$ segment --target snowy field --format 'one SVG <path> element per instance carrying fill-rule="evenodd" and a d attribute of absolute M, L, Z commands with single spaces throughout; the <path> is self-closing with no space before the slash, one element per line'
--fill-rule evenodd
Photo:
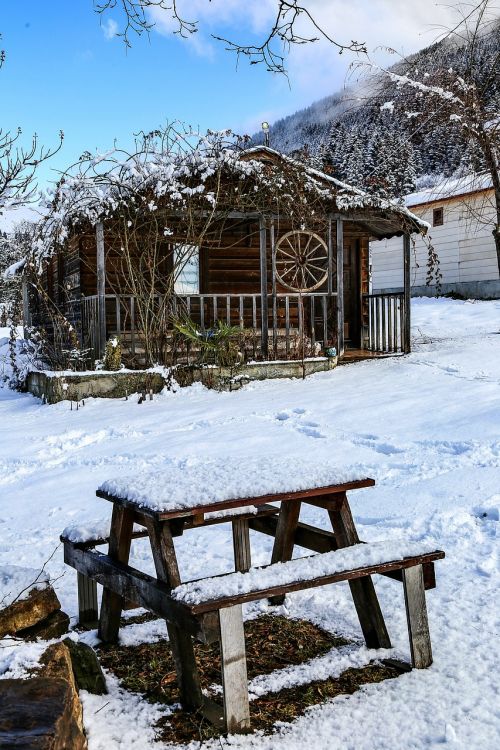
<path fill-rule="evenodd" d="M 312 463 L 327 460 L 376 478 L 377 487 L 351 493 L 351 503 L 361 536 L 366 541 L 403 538 L 445 549 L 446 559 L 436 565 L 438 587 L 427 595 L 434 662 L 432 668 L 373 685 L 310 710 L 292 725 L 283 725 L 275 735 L 222 739 L 221 745 L 296 750 L 313 741 L 316 750 L 417 750 L 421 748 L 487 750 L 500 748 L 499 594 L 500 422 L 500 302 L 468 302 L 422 299 L 413 302 L 413 352 L 410 356 L 348 365 L 298 381 L 275 381 L 249 385 L 239 392 L 219 394 L 196 386 L 156 397 L 153 402 L 89 400 L 81 410 L 71 412 L 67 403 L 44 407 L 37 399 L 0 388 L 0 563 L 38 567 L 51 555 L 65 526 L 107 516 L 111 507 L 93 494 L 100 482 L 126 474 L 157 470 L 160 483 L 165 459 L 223 459 L 235 467 L 262 457 L 310 457 Z M 350 666 L 366 664 L 376 653 L 365 650 L 347 586 L 337 585 L 289 595 L 286 607 L 291 616 L 305 617 L 326 628 L 347 636 L 359 644 L 317 659 L 304 674 L 303 667 L 288 668 L 252 682 L 251 692 L 262 694 L 295 683 L 336 674 Z M 123 691 L 110 677 L 111 694 L 105 697 L 83 696 L 90 750 L 138 750 L 167 747 L 155 742 L 151 726 L 160 710 Z M 231 568 L 232 546 L 228 528 L 215 527 L 183 535 L 178 544 L 183 579 L 215 574 Z M 383 577 L 375 581 L 396 653 L 409 659 L 402 586 Z M 47 566 L 56 583 L 64 611 L 76 617 L 76 573 L 64 568 L 60 548 Z M 36 645 L 0 649 L 0 673 L 4 678 L 20 674 L 35 661 L 43 647 Z M 158 622 L 125 628 L 124 641 L 135 642 L 164 636 L 164 626 Z M 254 564 L 269 562 L 271 539 L 252 534 Z M 133 546 L 133 565 L 153 570 L 144 540 Z M 310 509 L 304 518 L 326 527 L 323 511 Z M 264 603 L 248 608 L 248 617 L 266 609 Z"/>

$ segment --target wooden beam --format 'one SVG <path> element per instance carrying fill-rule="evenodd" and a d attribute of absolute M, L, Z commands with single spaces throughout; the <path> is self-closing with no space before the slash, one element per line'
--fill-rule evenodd
<path fill-rule="evenodd" d="M 328 295 L 331 296 L 333 292 L 333 248 L 332 225 L 332 218 L 331 215 L 328 219 L 327 240 L 328 256 L 327 267 L 328 279 L 327 281 Z"/>
<path fill-rule="evenodd" d="M 343 219 L 339 217 L 336 221 L 336 244 L 337 266 L 337 352 L 339 357 L 343 355 L 344 351 L 344 287 L 343 278 L 344 256 L 343 225 Z"/>
<path fill-rule="evenodd" d="M 133 600 L 149 611 L 170 622 L 177 624 L 199 640 L 205 641 L 204 631 L 199 621 L 191 613 L 189 608 L 171 599 L 169 587 L 157 581 L 153 577 L 122 563 L 117 562 L 107 555 L 94 550 L 81 549 L 76 545 L 66 542 L 64 546 L 64 562 L 86 576 L 113 591 L 123 598 Z"/>
<path fill-rule="evenodd" d="M 391 643 L 372 579 L 367 575 L 348 580 L 350 589 L 366 644 L 368 648 L 391 648 Z M 350 509 L 346 496 L 341 509 L 328 511 L 339 548 L 344 548 L 359 543 L 359 538 Z"/>
<path fill-rule="evenodd" d="M 301 508 L 301 500 L 297 500 L 287 503 L 282 503 L 278 517 L 276 533 L 272 554 L 271 563 L 283 562 L 291 560 L 295 541 L 295 536 Z M 276 605 L 282 604 L 284 600 L 284 594 L 270 598 L 271 604 Z"/>
<path fill-rule="evenodd" d="M 433 663 L 426 605 L 422 564 L 402 571 L 407 619 L 412 662 L 414 667 L 419 669 L 428 667 Z"/>
<path fill-rule="evenodd" d="M 106 279 L 105 270 L 105 258 L 104 231 L 103 222 L 99 221 L 96 225 L 96 242 L 97 292 L 98 334 L 98 350 L 100 358 L 104 355 L 106 340 L 106 321 L 105 298 Z"/>
<path fill-rule="evenodd" d="M 275 232 L 274 217 L 271 221 L 270 230 L 271 257 L 272 273 L 272 315 L 273 337 L 273 352 L 275 357 L 277 357 L 277 329 L 278 325 L 277 318 L 277 297 L 276 274 L 276 257 Z"/>
<path fill-rule="evenodd" d="M 410 353 L 411 349 L 411 279 L 410 275 L 411 261 L 411 251 L 410 253 L 411 241 L 410 234 L 405 232 L 403 246 L 404 278 L 404 320 L 403 343 L 403 349 L 404 353 Z"/>
<path fill-rule="evenodd" d="M 261 351 L 264 358 L 268 357 L 268 296 L 267 273 L 267 232 L 264 217 L 260 215 L 259 226 L 260 250 L 260 273 L 261 295 Z"/>
<path fill-rule="evenodd" d="M 196 709 L 203 705 L 203 699 L 192 639 L 190 635 L 176 623 L 167 622 L 167 629 L 176 671 L 182 706 L 187 710 Z M 161 523 L 152 519 L 145 519 L 149 533 L 151 547 L 158 580 L 166 584 L 169 589 L 176 588 L 181 582 L 175 550 L 171 533 L 168 522 Z"/>
<path fill-rule="evenodd" d="M 109 557 L 118 562 L 124 564 L 128 563 L 133 529 L 133 513 L 128 509 L 115 504 L 112 513 L 109 542 Z M 105 587 L 103 591 L 98 635 L 104 642 L 113 643 L 118 640 L 121 613 L 125 602 L 124 598 L 112 588 Z M 134 597 L 127 597 L 130 601 L 135 601 Z"/>

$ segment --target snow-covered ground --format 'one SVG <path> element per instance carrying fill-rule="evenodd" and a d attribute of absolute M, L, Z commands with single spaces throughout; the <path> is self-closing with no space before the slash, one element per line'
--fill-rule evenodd
<path fill-rule="evenodd" d="M 303 749 L 305 743 L 334 750 L 402 750 L 432 748 L 496 750 L 500 745 L 500 672 L 498 662 L 500 627 L 499 583 L 500 433 L 500 303 L 422 299 L 413 302 L 414 351 L 410 356 L 353 364 L 300 381 L 272 381 L 253 384 L 236 393 L 215 393 L 196 386 L 156 397 L 153 402 L 89 400 L 83 409 L 71 411 L 67 403 L 44 407 L 33 397 L 0 388 L 0 563 L 40 567 L 53 551 L 64 526 L 106 516 L 111 508 L 94 494 L 97 486 L 111 477 L 156 470 L 161 483 L 164 459 L 224 459 L 237 470 L 248 458 L 297 456 L 338 463 L 377 478 L 377 487 L 351 493 L 351 504 L 363 540 L 404 538 L 445 549 L 446 559 L 436 565 L 438 585 L 427 597 L 434 661 L 433 667 L 365 688 L 310 710 L 300 719 L 271 736 L 254 735 L 227 741 L 233 747 Z M 303 666 L 278 671 L 250 686 L 260 694 L 368 662 L 374 653 L 365 650 L 347 586 L 337 585 L 290 595 L 287 610 L 354 639 L 360 646 L 316 659 L 305 675 Z M 155 742 L 151 723 L 161 710 L 123 691 L 112 678 L 110 696 L 83 698 L 90 750 L 126 750 L 165 747 Z M 178 542 L 183 579 L 218 573 L 231 568 L 232 545 L 228 529 L 222 526 L 186 533 Z M 396 651 L 408 659 L 402 586 L 387 579 L 377 579 L 376 584 Z M 48 565 L 56 585 L 64 610 L 76 616 L 76 583 L 74 571 L 65 572 L 60 549 Z M 39 646 L 0 649 L 0 670 L 5 678 L 20 673 L 39 656 Z M 124 641 L 159 637 L 165 631 L 161 622 L 124 629 Z M 253 563 L 269 562 L 271 539 L 253 534 Z M 146 570 L 153 569 L 144 540 L 134 543 L 133 563 Z M 322 510 L 308 509 L 306 516 L 314 523 L 327 526 Z M 249 615 L 267 605 L 251 606 Z"/>

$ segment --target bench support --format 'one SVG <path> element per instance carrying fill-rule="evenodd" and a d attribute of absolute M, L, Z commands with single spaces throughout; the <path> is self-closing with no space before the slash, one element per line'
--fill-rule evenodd
<path fill-rule="evenodd" d="M 131 510 L 114 504 L 113 508 L 109 541 L 109 556 L 120 563 L 127 564 L 129 559 L 132 538 L 134 514 Z M 113 643 L 118 640 L 121 613 L 124 605 L 124 599 L 119 595 L 104 587 L 103 592 L 98 636 L 103 642 Z"/>
<path fill-rule="evenodd" d="M 180 693 L 181 705 L 187 710 L 200 708 L 203 704 L 203 696 L 201 690 L 199 675 L 194 652 L 193 640 L 189 634 L 179 627 L 171 623 L 167 623 L 167 629 L 176 671 Z M 179 585 L 181 581 L 169 522 L 159 522 L 145 516 L 144 522 L 148 530 L 155 567 L 158 579 L 164 582 L 171 589 Z"/>
<path fill-rule="evenodd" d="M 98 606 L 97 585 L 96 581 L 77 571 L 78 607 L 79 615 L 78 619 L 79 625 L 89 628 L 95 628 L 98 622 Z"/>
<path fill-rule="evenodd" d="M 219 610 L 219 617 L 223 692 L 225 725 L 227 733 L 241 733 L 250 730 L 250 718 L 245 640 L 241 604 Z"/>
<path fill-rule="evenodd" d="M 235 567 L 235 571 L 245 572 L 249 570 L 251 566 L 251 552 L 249 530 L 249 524 L 248 519 L 234 519 L 232 523 L 233 543 Z"/>
<path fill-rule="evenodd" d="M 411 655 L 413 666 L 418 669 L 425 668 L 431 665 L 433 660 L 431 646 L 425 597 L 424 580 L 422 564 L 402 570 L 405 600 Z"/>
<path fill-rule="evenodd" d="M 292 559 L 296 531 L 299 520 L 301 505 L 301 500 L 294 500 L 286 503 L 282 503 L 277 524 L 275 540 L 272 553 L 271 563 L 284 562 L 288 561 Z M 272 605 L 282 605 L 285 599 L 284 595 L 271 597 L 269 600 Z"/>

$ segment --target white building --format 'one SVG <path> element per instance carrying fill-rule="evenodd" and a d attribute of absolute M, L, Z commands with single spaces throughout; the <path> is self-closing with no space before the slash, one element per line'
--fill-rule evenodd
<path fill-rule="evenodd" d="M 476 176 L 447 182 L 407 196 L 405 203 L 412 212 L 430 224 L 428 236 L 437 253 L 441 275 L 441 294 L 455 292 L 466 297 L 483 298 L 500 298 L 500 282 L 495 244 L 492 232 L 495 221 L 494 195 L 489 176 Z M 403 279 L 401 263 L 401 240 L 394 238 L 389 240 L 378 241 L 370 243 L 371 265 L 371 289 L 373 293 L 401 291 L 403 287 Z M 412 295 L 436 296 L 436 284 L 426 285 L 428 250 L 428 239 L 414 235 L 415 243 L 412 247 L 411 280 Z"/>

